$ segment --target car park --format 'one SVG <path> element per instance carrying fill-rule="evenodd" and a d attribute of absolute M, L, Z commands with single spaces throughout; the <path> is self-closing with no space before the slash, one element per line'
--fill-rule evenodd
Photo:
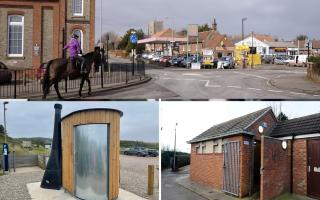
<path fill-rule="evenodd" d="M 11 82 L 12 78 L 12 73 L 7 67 L 4 63 L 0 62 L 0 84 L 9 83 Z"/>
<path fill-rule="evenodd" d="M 133 147 L 135 148 L 130 148 L 126 150 L 123 152 L 125 156 L 126 155 L 133 155 L 141 157 L 145 157 L 149 155 L 148 151 L 147 151 L 142 147 Z"/>

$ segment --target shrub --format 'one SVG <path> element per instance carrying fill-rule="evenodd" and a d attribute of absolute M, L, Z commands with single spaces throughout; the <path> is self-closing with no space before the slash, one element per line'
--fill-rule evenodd
<path fill-rule="evenodd" d="M 318 73 L 319 75 L 320 73 L 320 56 L 312 56 L 310 57 L 309 57 L 308 61 L 314 63 L 314 68 Z"/>
<path fill-rule="evenodd" d="M 167 151 L 162 150 L 161 153 L 161 165 L 162 169 L 171 168 L 172 161 L 170 160 L 173 158 L 174 152 L 170 150 L 165 150 Z M 190 154 L 181 152 L 176 152 L 176 161 L 177 165 L 175 166 L 179 167 L 177 168 L 185 166 L 190 164 Z"/>

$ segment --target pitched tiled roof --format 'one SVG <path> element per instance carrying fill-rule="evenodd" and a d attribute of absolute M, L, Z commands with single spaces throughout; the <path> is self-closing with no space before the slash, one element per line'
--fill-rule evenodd
<path fill-rule="evenodd" d="M 270 110 L 271 110 L 271 107 L 268 107 L 261 110 L 245 115 L 241 117 L 237 118 L 231 120 L 214 126 L 209 129 L 196 137 L 190 141 L 188 142 L 191 143 L 203 141 L 204 141 L 216 138 L 238 134 L 242 134 L 244 133 L 251 134 L 246 129 L 264 114 Z"/>
<path fill-rule="evenodd" d="M 274 41 L 273 37 L 271 35 L 259 34 L 255 34 L 254 32 L 254 37 L 259 40 L 263 42 L 270 42 Z"/>
<path fill-rule="evenodd" d="M 169 29 L 166 29 L 151 36 L 154 37 L 173 37 L 171 36 L 178 37 L 182 37 L 180 38 L 185 37 L 180 34 L 174 31 L 172 33 L 172 29 L 168 28 Z"/>
<path fill-rule="evenodd" d="M 282 122 L 279 122 L 275 128 L 270 135 L 270 136 L 275 137 L 282 137 L 289 136 L 302 135 L 307 134 L 320 133 L 320 113 L 316 114 L 298 118 Z"/>

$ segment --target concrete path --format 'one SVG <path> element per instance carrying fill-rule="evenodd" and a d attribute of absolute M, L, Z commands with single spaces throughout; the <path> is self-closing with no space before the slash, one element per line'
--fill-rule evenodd
<path fill-rule="evenodd" d="M 30 195 L 32 200 L 44 200 L 42 199 L 51 200 L 61 200 L 59 199 L 68 200 L 76 200 L 78 199 L 74 197 L 63 189 L 57 190 L 44 189 L 40 187 L 40 182 L 34 182 L 36 183 L 31 183 L 27 184 L 28 191 Z M 117 200 L 147 200 L 134 194 L 129 192 L 122 189 L 120 189 L 119 196 Z"/>

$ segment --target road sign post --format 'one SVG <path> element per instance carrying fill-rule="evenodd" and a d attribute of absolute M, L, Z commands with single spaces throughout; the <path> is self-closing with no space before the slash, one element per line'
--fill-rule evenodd
<path fill-rule="evenodd" d="M 132 66 L 132 76 L 134 76 L 134 67 L 135 53 L 136 45 L 138 41 L 138 37 L 135 31 L 132 31 L 130 37 L 130 42 L 134 45 L 134 49 L 132 51 L 132 61 L 133 59 Z"/>

